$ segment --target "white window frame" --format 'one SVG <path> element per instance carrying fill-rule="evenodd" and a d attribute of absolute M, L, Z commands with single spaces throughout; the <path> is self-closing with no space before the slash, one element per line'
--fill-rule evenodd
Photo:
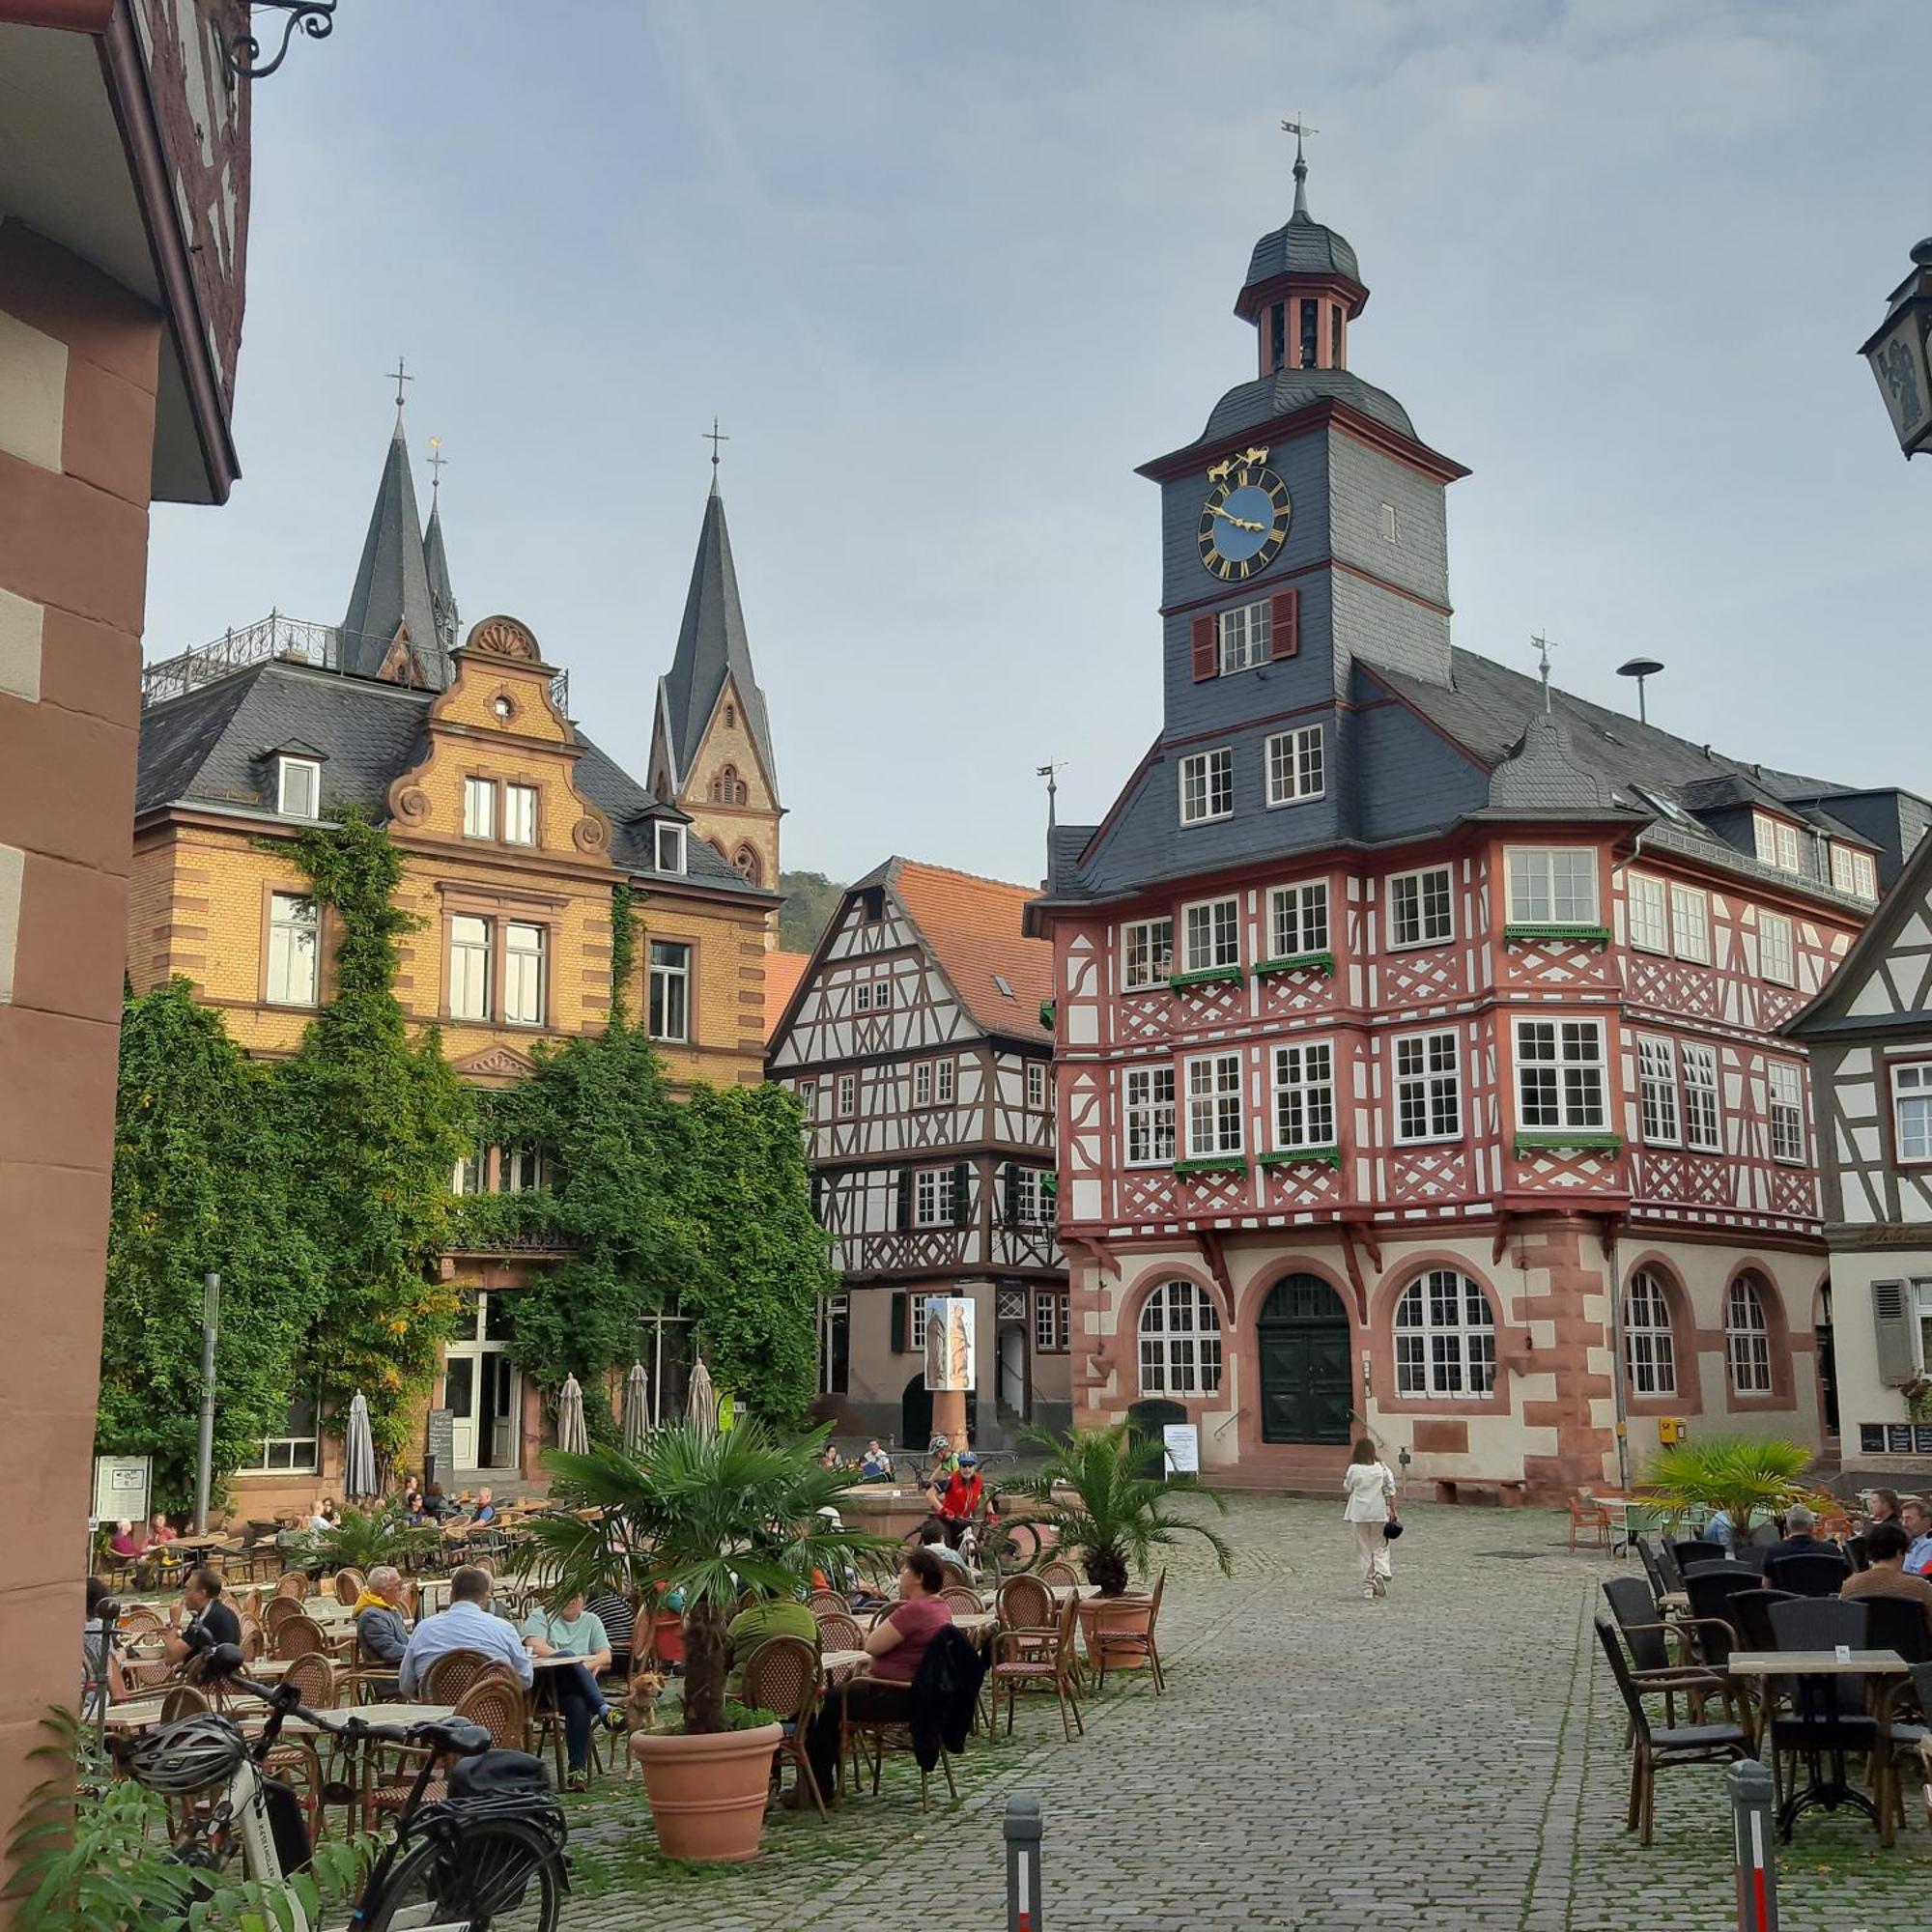
<path fill-rule="evenodd" d="M 1597 927 L 1601 923 L 1598 852 L 1592 847 L 1554 846 L 1547 847 L 1513 846 L 1505 849 L 1508 919 L 1509 923 Z M 1588 896 L 1578 899 L 1575 862 L 1579 860 Z"/>
<path fill-rule="evenodd" d="M 1212 1396 L 1220 1391 L 1223 1366 L 1223 1337 L 1218 1312 L 1208 1291 L 1191 1280 L 1179 1279 L 1158 1284 L 1149 1295 L 1137 1322 L 1137 1347 L 1140 1391 L 1143 1397 Z"/>
<path fill-rule="evenodd" d="M 1327 1039 L 1295 1038 L 1273 1046 L 1270 1057 L 1274 1146 L 1277 1151 L 1296 1151 L 1336 1147 L 1338 1138 L 1333 1042 Z"/>
<path fill-rule="evenodd" d="M 281 815 L 314 820 L 320 817 L 321 798 L 321 766 L 319 760 L 281 755 L 277 760 L 277 812 Z M 292 781 L 296 781 L 302 796 L 291 797 Z M 310 807 L 306 811 L 298 808 L 305 803 Z"/>
<path fill-rule="evenodd" d="M 1672 882 L 1669 887 L 1672 939 L 1675 957 L 1691 963 L 1711 964 L 1713 953 L 1709 895 L 1702 888 Z"/>
<path fill-rule="evenodd" d="M 1775 868 L 1777 865 L 1776 827 L 1776 821 L 1766 811 L 1752 810 L 1752 823 L 1754 855 L 1759 863 Z"/>
<path fill-rule="evenodd" d="M 497 782 L 490 779 L 468 775 L 464 781 L 463 809 L 463 834 L 466 838 L 493 841 L 497 838 Z"/>
<path fill-rule="evenodd" d="M 835 1119 L 847 1120 L 857 1118 L 858 1077 L 856 1072 L 845 1071 L 838 1074 L 835 1089 Z"/>
<path fill-rule="evenodd" d="M 687 827 L 681 822 L 655 821 L 652 848 L 654 869 L 662 873 L 684 874 L 688 867 Z"/>
<path fill-rule="evenodd" d="M 1893 1121 L 1893 1154 L 1899 1166 L 1918 1166 L 1932 1163 L 1932 1061 L 1900 1061 L 1889 1064 L 1889 1075 Z"/>
<path fill-rule="evenodd" d="M 451 1019 L 487 1023 L 493 1016 L 496 937 L 492 921 L 470 914 L 451 914 L 448 946 L 448 1012 Z"/>
<path fill-rule="evenodd" d="M 1392 874 L 1387 879 L 1387 946 L 1399 950 L 1453 943 L 1456 934 L 1454 867 L 1443 865 Z M 1440 880 L 1442 891 L 1438 923 L 1432 923 L 1431 881 Z M 1413 930 L 1404 935 L 1404 896 L 1413 900 L 1406 909 L 1412 917 Z"/>
<path fill-rule="evenodd" d="M 1176 1158 L 1176 1072 L 1171 1065 L 1147 1065 L 1122 1069 L 1123 1165 L 1134 1168 L 1172 1166 Z"/>
<path fill-rule="evenodd" d="M 1760 974 L 1768 982 L 1787 986 L 1796 986 L 1796 961 L 1793 922 L 1788 916 L 1760 907 L 1757 915 Z"/>
<path fill-rule="evenodd" d="M 1188 1160 L 1241 1156 L 1245 1151 L 1242 1053 L 1236 1051 L 1192 1055 L 1183 1062 L 1187 1101 L 1186 1143 Z"/>
<path fill-rule="evenodd" d="M 911 1074 L 911 1105 L 916 1109 L 926 1109 L 932 1105 L 933 1073 L 933 1062 L 921 1061 L 913 1064 Z"/>
<path fill-rule="evenodd" d="M 1240 903 L 1238 895 L 1231 895 L 1188 904 L 1181 909 L 1182 934 L 1181 972 L 1190 973 L 1240 966 Z M 1206 943 L 1204 952 L 1196 952 L 1197 930 Z"/>
<path fill-rule="evenodd" d="M 530 1144 L 524 1143 L 506 1145 L 498 1149 L 499 1192 L 514 1193 L 546 1188 L 550 1179 L 548 1156 L 542 1149 Z"/>
<path fill-rule="evenodd" d="M 872 982 L 867 979 L 855 981 L 853 1006 L 856 1013 L 869 1013 L 872 1008 Z"/>
<path fill-rule="evenodd" d="M 1397 506 L 1391 502 L 1384 501 L 1380 506 L 1381 536 L 1386 543 L 1395 544 L 1399 542 L 1399 518 Z"/>
<path fill-rule="evenodd" d="M 1638 1268 L 1634 1271 L 1625 1292 L 1624 1321 L 1626 1348 L 1626 1372 L 1632 1396 L 1643 1400 L 1675 1398 L 1678 1393 L 1675 1342 L 1669 1300 L 1661 1276 L 1654 1269 Z"/>
<path fill-rule="evenodd" d="M 1122 929 L 1122 990 L 1136 991 L 1165 986 L 1174 968 L 1173 919 L 1167 916 L 1126 923 Z"/>
<path fill-rule="evenodd" d="M 1689 1151 L 1722 1152 L 1723 1142 L 1719 1065 L 1716 1047 L 1705 1042 L 1678 1041 L 1681 1069 L 1681 1117 L 1684 1146 Z"/>
<path fill-rule="evenodd" d="M 1461 1099 L 1462 1043 L 1458 1030 L 1435 1029 L 1394 1037 L 1391 1045 L 1395 1113 L 1395 1141 L 1401 1145 L 1419 1145 L 1459 1141 L 1464 1136 Z M 1410 1131 L 1408 1122 L 1412 1112 L 1425 1123 L 1422 1131 Z"/>
<path fill-rule="evenodd" d="M 321 966 L 321 915 L 319 903 L 309 895 L 277 891 L 270 893 L 266 980 L 267 1000 L 273 1005 L 312 1009 L 319 1004 Z"/>
<path fill-rule="evenodd" d="M 1669 1037 L 1637 1036 L 1634 1042 L 1638 1080 L 1640 1137 L 1646 1145 L 1676 1148 L 1682 1145 L 1675 1042 Z"/>
<path fill-rule="evenodd" d="M 1037 1060 L 1030 1060 L 1025 1065 L 1025 1084 L 1026 1105 L 1030 1110 L 1040 1111 L 1047 1106 L 1046 1064 Z"/>
<path fill-rule="evenodd" d="M 1855 877 L 1854 895 L 1875 902 L 1879 895 L 1876 872 L 1876 863 L 1872 854 L 1854 849 L 1853 856 Z"/>
<path fill-rule="evenodd" d="M 1320 724 L 1298 726 L 1269 735 L 1264 744 L 1267 808 L 1272 809 L 1318 800 L 1325 794 L 1325 753 L 1323 726 Z"/>
<path fill-rule="evenodd" d="M 1626 875 L 1626 902 L 1629 942 L 1636 950 L 1662 954 L 1669 953 L 1669 933 L 1666 886 L 1663 880 L 1653 875 L 1631 873 Z"/>
<path fill-rule="evenodd" d="M 956 1179 L 953 1164 L 915 1169 L 912 1222 L 915 1228 L 923 1229 L 953 1226 Z"/>
<path fill-rule="evenodd" d="M 910 1291 L 907 1321 L 909 1352 L 923 1353 L 925 1346 L 926 1321 L 928 1294 L 918 1290 Z"/>
<path fill-rule="evenodd" d="M 1269 959 L 1282 959 L 1329 952 L 1328 882 L 1326 878 L 1271 888 L 1267 896 L 1267 935 Z"/>
<path fill-rule="evenodd" d="M 1493 1393 L 1496 1366 L 1496 1334 L 1493 1308 L 1480 1283 L 1453 1268 L 1431 1268 L 1411 1279 L 1398 1298 L 1392 1320 L 1396 1355 L 1397 1395 L 1406 1400 L 1482 1400 Z"/>
<path fill-rule="evenodd" d="M 949 1106 L 954 1103 L 956 1088 L 956 1062 L 951 1058 L 942 1058 L 934 1063 L 934 1105 Z"/>
<path fill-rule="evenodd" d="M 287 1433 L 286 1424 L 294 1416 L 298 1404 L 292 1401 L 284 1417 L 285 1432 L 250 1439 L 257 1460 L 236 1466 L 235 1475 L 268 1475 L 317 1474 L 319 1467 L 321 1399 L 319 1390 L 308 1404 L 313 1429 L 309 1434 Z M 284 1452 L 278 1461 L 276 1452 Z"/>
<path fill-rule="evenodd" d="M 542 1026 L 547 1018 L 548 928 L 529 922 L 504 920 L 500 928 L 502 939 L 503 1021 L 508 1024 Z"/>
<path fill-rule="evenodd" d="M 539 788 L 534 785 L 508 781 L 503 787 L 503 842 L 533 847 L 538 841 Z"/>
<path fill-rule="evenodd" d="M 1015 1191 L 1015 1224 L 1023 1228 L 1038 1228 L 1050 1225 L 1053 1218 L 1045 1183 L 1045 1171 L 1017 1164 L 1009 1169 L 1009 1183 Z"/>
<path fill-rule="evenodd" d="M 1067 1291 L 1038 1289 L 1034 1292 L 1034 1344 L 1037 1353 L 1065 1353 L 1070 1346 L 1069 1295 Z"/>
<path fill-rule="evenodd" d="M 1180 824 L 1185 827 L 1221 821 L 1234 815 L 1233 747 L 1222 747 L 1182 756 L 1179 768 Z"/>
<path fill-rule="evenodd" d="M 1219 674 L 1225 676 L 1260 667 L 1270 660 L 1272 645 L 1271 602 L 1265 598 L 1250 604 L 1233 607 L 1216 613 Z"/>
<path fill-rule="evenodd" d="M 1521 1132 L 1540 1134 L 1570 1132 L 1604 1133 L 1609 1131 L 1609 1083 L 1604 1021 L 1571 1015 L 1519 1016 L 1515 1021 L 1517 1124 Z M 1530 1119 L 1532 1112 L 1542 1114 L 1553 1108 L 1554 1119 Z M 1585 1100 L 1594 1074 L 1595 1102 Z M 1537 1097 L 1532 1100 L 1532 1077 Z"/>
<path fill-rule="evenodd" d="M 646 1019 L 649 1037 L 688 1044 L 692 1037 L 694 948 L 687 941 L 648 940 L 646 996 Z M 671 1025 L 673 1003 L 677 1008 L 675 1029 Z"/>
<path fill-rule="evenodd" d="M 1800 1067 L 1794 1063 L 1773 1060 L 1766 1063 L 1767 1116 L 1772 1158 L 1781 1164 L 1803 1165 L 1806 1159 L 1803 1079 Z"/>
<path fill-rule="evenodd" d="M 1724 1328 L 1727 1381 L 1732 1396 L 1751 1397 L 1772 1395 L 1775 1388 L 1771 1363 L 1769 1323 L 1762 1297 L 1749 1272 L 1738 1275 L 1726 1289 Z"/>
<path fill-rule="evenodd" d="M 1798 875 L 1804 871 L 1799 827 L 1788 821 L 1776 818 L 1774 822 L 1777 868 Z"/>

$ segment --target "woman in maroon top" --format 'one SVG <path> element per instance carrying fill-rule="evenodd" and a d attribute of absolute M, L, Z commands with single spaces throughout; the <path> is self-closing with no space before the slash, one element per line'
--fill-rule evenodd
<path fill-rule="evenodd" d="M 904 1554 L 899 1580 L 899 1603 L 868 1633 L 864 1645 L 871 1660 L 867 1672 L 835 1689 L 825 1699 L 808 1733 L 808 1752 L 821 1797 L 830 1803 L 836 1786 L 841 1721 L 847 1712 L 856 1722 L 908 1721 L 911 1685 L 934 1636 L 952 1622 L 952 1608 L 940 1595 L 946 1583 L 946 1568 L 928 1548 L 917 1546 Z"/>

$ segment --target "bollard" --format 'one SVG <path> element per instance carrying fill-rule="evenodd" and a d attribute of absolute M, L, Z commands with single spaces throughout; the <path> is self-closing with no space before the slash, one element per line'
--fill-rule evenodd
<path fill-rule="evenodd" d="M 1009 1918 L 1008 1932 L 1040 1932 L 1040 1886 L 1038 1861 L 1042 1831 L 1039 1802 L 1037 1797 L 1018 1795 L 1009 1800 L 1004 1816 L 1003 1829 L 1007 1846 Z"/>
<path fill-rule="evenodd" d="M 1759 1761 L 1746 1760 L 1732 1764 L 1724 1774 L 1734 1815 L 1739 1932 L 1778 1932 L 1775 1846 L 1774 1782 L 1771 1772 Z"/>

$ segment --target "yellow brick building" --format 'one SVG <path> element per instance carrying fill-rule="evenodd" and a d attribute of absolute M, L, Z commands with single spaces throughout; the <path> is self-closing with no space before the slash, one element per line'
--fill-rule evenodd
<path fill-rule="evenodd" d="M 451 1065 L 472 1085 L 501 1085 L 528 1070 L 536 1044 L 603 1030 L 611 1007 L 613 888 L 630 884 L 638 929 L 627 1009 L 657 1039 L 673 1083 L 755 1084 L 763 1078 L 764 957 L 775 906 L 777 808 L 729 807 L 756 866 L 733 865 L 675 803 L 641 786 L 569 721 L 564 680 L 522 621 L 489 616 L 459 644 L 438 514 L 421 531 L 399 422 L 345 623 L 327 628 L 274 620 L 211 650 L 151 668 L 142 728 L 127 965 L 136 992 L 184 976 L 251 1054 L 289 1054 L 330 991 L 336 933 L 284 847 L 301 826 L 330 820 L 354 803 L 386 825 L 405 861 L 399 902 L 416 923 L 399 938 L 398 996 L 412 1024 L 437 1024 Z M 442 1278 L 471 1294 L 432 1405 L 452 1411 L 455 1460 L 445 1484 L 511 1488 L 534 1475 L 543 1424 L 537 1390 L 523 1388 L 489 1303 L 559 1259 L 538 1248 L 445 1255 Z M 333 1449 L 298 1390 L 285 1434 L 264 1442 L 258 1470 L 237 1479 L 238 1504 L 249 1516 L 299 1505 L 331 1486 Z M 452 1178 L 460 1192 L 540 1184 L 540 1156 L 528 1150 L 483 1149 Z M 678 1334 L 672 1322 L 642 1343 L 666 1396 L 679 1385 Z M 731 749 L 749 656 L 711 735 Z M 687 634 L 714 628 L 701 608 L 685 613 Z M 753 770 L 758 737 L 746 736 L 742 770 Z M 701 553 L 693 598 L 711 594 Z"/>

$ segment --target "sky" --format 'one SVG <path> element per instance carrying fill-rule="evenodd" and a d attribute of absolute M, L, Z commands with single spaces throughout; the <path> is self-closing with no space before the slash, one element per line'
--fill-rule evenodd
<path fill-rule="evenodd" d="M 516 0 L 342 0 L 335 29 L 256 87 L 247 298 L 235 425 L 243 473 L 225 508 L 156 507 L 146 648 L 160 658 L 269 611 L 336 622 L 346 604 L 390 429 L 399 352 L 425 515 L 430 437 L 442 439 L 444 529 L 464 624 L 499 610 L 524 619 L 570 678 L 582 728 L 641 776 L 655 682 L 672 655 L 721 419 L 724 489 L 748 626 L 777 744 L 786 865 L 850 880 L 894 852 L 1026 883 L 1043 870 L 1042 763 L 1059 763 L 1063 823 L 1102 817 L 1160 723 L 1157 492 L 1133 468 L 1193 440 L 1221 393 L 1252 375 L 1253 333 L 1231 314 L 1253 242 L 1289 213 L 1292 115 L 1312 121 L 1310 206 L 1354 244 L 1373 298 L 1349 336 L 1350 368 L 1404 401 L 1423 440 L 1470 467 L 1448 499 L 1456 641 L 1527 670 L 1545 631 L 1560 685 L 1628 710 L 1627 657 L 1656 656 L 1652 720 L 1735 755 L 1852 782 L 1932 790 L 1925 603 L 1932 465 L 1904 463 L 1859 349 L 1927 229 L 1921 103 L 1932 62 L 1932 11 L 1875 0 L 1264 0 L 1264 4 L 980 0 L 972 7 L 594 0 L 557 11 Z"/>

